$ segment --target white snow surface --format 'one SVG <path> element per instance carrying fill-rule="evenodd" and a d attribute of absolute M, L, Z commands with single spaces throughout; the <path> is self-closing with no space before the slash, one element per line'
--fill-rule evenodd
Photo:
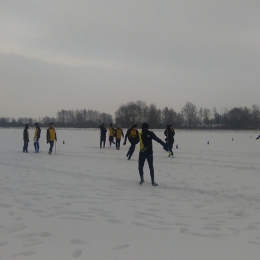
<path fill-rule="evenodd" d="M 158 143 L 154 142 L 154 157 L 155 181 L 159 184 L 156 188 L 151 185 L 148 164 L 144 168 L 145 184 L 139 186 L 138 161 L 138 145 L 131 161 L 127 160 L 126 155 L 129 145 L 123 146 L 121 141 L 121 150 L 99 148 L 99 130 L 56 129 L 58 138 L 57 147 L 57 154 L 48 155 L 48 146 L 45 141 L 46 129 L 42 129 L 40 143 L 41 153 L 34 153 L 33 142 L 34 129 L 29 129 L 30 133 L 29 154 L 21 152 L 23 144 L 22 137 L 23 129 L 0 129 L 0 260 L 16 259 L 23 260 L 64 260 L 69 259 L 112 260 L 156 260 L 160 259 L 193 260 L 255 260 L 260 258 L 260 141 L 254 138 L 259 135 L 255 132 L 199 131 L 176 131 L 174 149 L 174 158 L 170 158 Z M 164 139 L 163 131 L 154 130 L 160 139 Z"/>

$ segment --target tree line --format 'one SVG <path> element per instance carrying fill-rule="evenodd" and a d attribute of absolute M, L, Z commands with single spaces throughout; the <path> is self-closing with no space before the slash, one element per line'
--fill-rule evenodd
<path fill-rule="evenodd" d="M 120 125 L 124 128 L 127 128 L 134 124 L 140 125 L 144 122 L 148 122 L 151 128 L 156 129 L 164 128 L 168 124 L 173 124 L 175 128 L 202 128 L 241 129 L 258 129 L 260 125 L 260 108 L 258 105 L 254 105 L 250 108 L 246 107 L 224 108 L 219 111 L 215 108 L 211 110 L 207 108 L 197 108 L 192 102 L 187 102 L 183 107 L 180 112 L 176 112 L 173 108 L 166 107 L 162 109 L 157 108 L 155 104 L 148 105 L 143 101 L 136 101 L 118 106 L 120 107 L 116 110 L 114 120 L 112 115 L 93 110 L 62 110 L 57 112 L 56 118 L 52 117 L 46 117 L 37 119 L 27 118 L 0 118 L 0 127 L 22 127 L 27 123 L 33 126 L 35 122 L 39 122 L 42 127 L 48 127 L 50 122 L 54 122 L 56 127 L 94 128 L 98 127 L 101 123 Z"/>

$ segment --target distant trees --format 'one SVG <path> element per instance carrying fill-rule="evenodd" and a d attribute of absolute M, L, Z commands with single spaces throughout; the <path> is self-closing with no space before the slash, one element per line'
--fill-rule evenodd
<path fill-rule="evenodd" d="M 180 113 L 175 112 L 173 108 L 166 107 L 162 109 L 158 109 L 155 104 L 148 105 L 143 101 L 138 101 L 136 102 L 130 102 L 119 106 L 115 113 L 115 123 L 120 125 L 125 128 L 129 127 L 134 124 L 137 124 L 139 128 L 143 122 L 148 122 L 151 128 L 155 129 L 164 128 L 168 124 L 173 124 L 175 128 L 211 128 L 234 129 L 258 129 L 260 126 L 260 107 L 255 104 L 250 108 L 246 107 L 222 108 L 220 112 L 214 107 L 211 112 L 209 108 L 203 108 L 197 109 L 196 105 L 188 101 L 182 108 Z M 0 117 L 0 127 L 22 127 L 27 123 L 33 126 L 35 122 L 39 122 L 41 126 L 48 127 L 50 122 L 54 122 L 57 127 L 95 128 L 102 123 L 113 123 L 113 119 L 112 115 L 92 110 L 76 110 L 62 110 L 57 112 L 56 118 L 47 116 L 43 118 L 35 119 L 25 117 L 16 119 Z"/>
<path fill-rule="evenodd" d="M 162 110 L 157 108 L 155 104 L 151 104 L 148 106 L 145 102 L 141 101 L 135 102 L 130 102 L 124 105 L 121 105 L 115 113 L 115 124 L 119 124 L 123 127 L 130 127 L 131 125 L 136 124 L 140 127 L 143 122 L 148 122 L 151 128 L 164 128 L 167 124 L 171 123 L 175 125 L 176 127 L 180 127 L 183 122 L 183 118 L 182 115 L 177 113 L 171 108 L 166 107 Z"/>
<path fill-rule="evenodd" d="M 17 120 L 13 118 L 10 121 L 10 118 L 0 118 L 0 127 L 23 127 L 27 123 L 32 126 L 35 122 L 39 122 L 41 126 L 48 127 L 50 122 L 54 122 L 56 127 L 70 127 L 83 128 L 85 127 L 94 128 L 103 123 L 109 123 L 113 122 L 112 115 L 107 114 L 92 110 L 88 110 L 84 109 L 85 110 L 62 110 L 58 112 L 56 118 L 47 116 L 43 118 L 38 119 L 26 118 L 18 118 Z"/>
<path fill-rule="evenodd" d="M 113 121 L 112 115 L 104 113 L 101 113 L 97 111 L 91 110 L 85 110 L 87 109 L 79 110 L 77 109 L 76 111 L 72 110 L 62 110 L 58 112 L 57 111 L 57 116 L 56 120 L 55 125 L 61 127 L 70 127 L 85 128 L 89 127 L 90 128 L 96 127 L 101 124 L 104 123 L 112 123 Z"/>

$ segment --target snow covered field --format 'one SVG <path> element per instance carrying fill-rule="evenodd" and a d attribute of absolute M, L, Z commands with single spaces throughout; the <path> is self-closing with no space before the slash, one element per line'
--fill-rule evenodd
<path fill-rule="evenodd" d="M 174 158 L 168 158 L 166 153 L 159 144 L 154 143 L 154 156 L 155 180 L 159 185 L 155 187 L 151 186 L 147 163 L 144 172 L 145 184 L 139 187 L 139 177 L 137 168 L 138 156 L 138 146 L 130 162 L 125 157 L 130 142 L 125 146 L 121 145 L 121 150 L 99 148 L 99 130 L 65 130 L 57 129 L 57 155 L 47 155 L 48 146 L 45 139 L 46 129 L 42 129 L 42 136 L 40 141 L 41 151 L 38 155 L 33 152 L 33 142 L 29 142 L 29 154 L 22 153 L 22 129 L 0 129 L 0 260 L 16 259 L 23 260 L 65 260 L 69 259 L 112 260 L 171 260 L 255 260 L 260 258 L 260 141 L 254 140 L 258 133 L 248 132 L 236 132 L 176 131 L 174 150 Z M 162 131 L 155 131 L 159 138 L 164 139 Z M 34 130 L 30 128 L 31 141 Z M 175 148 L 178 143 L 179 150 Z"/>

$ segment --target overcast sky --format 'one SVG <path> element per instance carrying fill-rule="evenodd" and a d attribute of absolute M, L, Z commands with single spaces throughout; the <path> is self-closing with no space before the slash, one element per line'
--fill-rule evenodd
<path fill-rule="evenodd" d="M 34 117 L 54 116 L 62 109 L 93 109 L 113 115 L 120 105 L 132 101 L 142 100 L 149 104 L 154 103 L 158 108 L 171 107 L 178 113 L 189 100 L 199 108 L 229 108 L 246 106 L 250 107 L 254 104 L 260 105 L 260 0 L 254 0 L 192 0 L 130 0 L 37 0 L 0 0 L 0 117 Z"/>

